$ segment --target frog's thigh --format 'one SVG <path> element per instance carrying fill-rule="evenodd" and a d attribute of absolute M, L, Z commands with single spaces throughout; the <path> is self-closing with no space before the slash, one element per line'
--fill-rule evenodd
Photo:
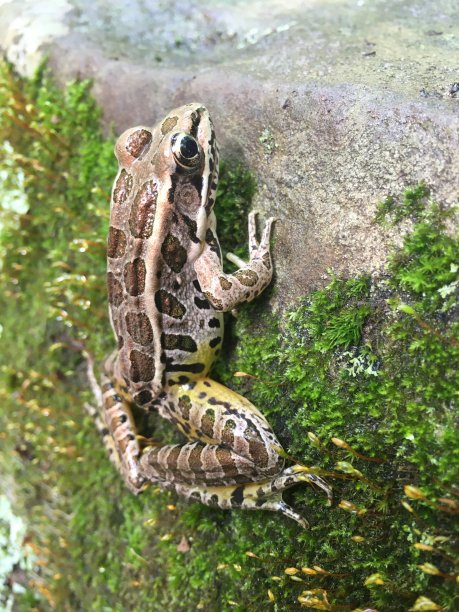
<path fill-rule="evenodd" d="M 147 478 L 157 478 L 190 484 L 203 483 L 210 485 L 224 485 L 257 481 L 271 477 L 279 473 L 283 466 L 283 460 L 277 451 L 281 446 L 266 420 L 256 408 L 246 399 L 220 384 L 208 379 L 203 379 L 186 385 L 171 393 L 167 408 L 162 411 L 164 416 L 175 423 L 180 430 L 193 442 L 183 445 L 171 445 L 161 448 L 152 448 L 145 450 L 141 460 L 142 468 Z"/>
<path fill-rule="evenodd" d="M 138 441 L 136 428 L 129 404 L 126 400 L 119 396 L 114 386 L 109 378 L 103 374 L 101 378 L 103 414 L 107 429 L 102 432 L 105 437 L 113 442 L 105 445 L 109 450 L 114 447 L 117 457 L 112 459 L 117 466 L 127 485 L 132 491 L 137 493 L 143 488 L 144 478 L 140 475 L 138 462 L 140 454 L 140 447 Z"/>

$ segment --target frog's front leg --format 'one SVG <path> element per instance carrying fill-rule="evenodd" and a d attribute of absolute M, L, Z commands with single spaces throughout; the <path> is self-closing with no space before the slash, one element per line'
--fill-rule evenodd
<path fill-rule="evenodd" d="M 271 281 L 273 271 L 269 243 L 272 225 L 275 219 L 269 218 L 264 229 L 260 243 L 258 243 L 256 235 L 256 213 L 252 212 L 249 216 L 249 239 L 250 261 L 246 262 L 231 253 L 226 257 L 241 268 L 232 274 L 223 273 L 220 251 L 214 228 L 208 230 L 204 250 L 195 262 L 194 265 L 202 291 L 215 309 L 221 311 L 229 311 L 242 302 L 249 302 L 258 296 Z"/>

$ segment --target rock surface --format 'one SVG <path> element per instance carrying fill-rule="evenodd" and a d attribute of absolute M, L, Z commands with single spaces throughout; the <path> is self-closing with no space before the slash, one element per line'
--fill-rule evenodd
<path fill-rule="evenodd" d="M 94 94 L 103 108 L 106 124 L 114 124 L 117 132 L 137 124 L 152 124 L 171 108 L 196 99 L 205 103 L 212 113 L 220 141 L 222 158 L 241 160 L 257 177 L 259 189 L 254 206 L 264 215 L 277 216 L 275 249 L 277 300 L 281 307 L 324 281 L 330 268 L 341 274 L 377 273 L 386 261 L 388 245 L 398 236 L 383 231 L 373 222 L 376 202 L 424 179 L 429 184 L 436 199 L 449 205 L 457 201 L 459 182 L 459 8 L 456 0 L 384 0 L 349 2 L 343 0 L 237 1 L 133 0 L 110 3 L 99 0 L 53 0 L 47 2 L 0 0 L 0 45 L 21 73 L 30 74 L 46 54 L 59 83 L 78 77 L 94 79 Z"/>

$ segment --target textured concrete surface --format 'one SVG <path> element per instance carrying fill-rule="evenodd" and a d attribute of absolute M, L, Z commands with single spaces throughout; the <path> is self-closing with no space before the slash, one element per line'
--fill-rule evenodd
<path fill-rule="evenodd" d="M 437 199 L 451 205 L 459 196 L 459 6 L 456 0 L 380 0 L 238 1 L 156 1 L 55 0 L 46 2 L 0 0 L 0 45 L 22 73 L 30 74 L 45 53 L 59 82 L 78 77 L 94 78 L 94 93 L 103 108 L 107 125 L 113 123 L 117 132 L 138 123 L 153 123 L 172 107 L 195 99 L 204 102 L 212 112 L 224 158 L 240 158 L 258 178 L 259 191 L 254 205 L 264 214 L 277 216 L 275 254 L 279 306 L 283 306 L 312 287 L 323 283 L 329 267 L 340 273 L 379 272 L 386 259 L 388 246 L 397 236 L 384 232 L 372 222 L 376 203 L 390 193 L 399 193 L 405 187 L 426 179 Z"/>

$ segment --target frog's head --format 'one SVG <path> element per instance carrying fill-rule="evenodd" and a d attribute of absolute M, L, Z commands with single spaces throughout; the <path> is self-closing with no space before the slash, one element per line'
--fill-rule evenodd
<path fill-rule="evenodd" d="M 172 111 L 152 129 L 142 126 L 138 126 L 125 131 L 119 138 L 116 144 L 115 151 L 121 169 L 136 177 L 138 181 L 153 180 L 156 187 L 157 198 L 156 215 L 159 225 L 164 229 L 167 225 L 166 219 L 171 217 L 172 213 L 178 212 L 191 222 L 190 227 L 196 225 L 196 242 L 203 244 L 207 229 L 212 222 L 211 214 L 214 203 L 218 177 L 218 150 L 213 125 L 207 109 L 201 103 L 190 103 Z"/>
<path fill-rule="evenodd" d="M 157 151 L 155 165 L 164 179 L 164 188 L 167 188 L 167 196 L 174 209 L 196 222 L 198 239 L 203 242 L 209 223 L 209 217 L 214 206 L 218 177 L 218 151 L 214 128 L 208 111 L 201 103 L 191 103 L 174 110 L 156 127 L 163 137 Z"/>

